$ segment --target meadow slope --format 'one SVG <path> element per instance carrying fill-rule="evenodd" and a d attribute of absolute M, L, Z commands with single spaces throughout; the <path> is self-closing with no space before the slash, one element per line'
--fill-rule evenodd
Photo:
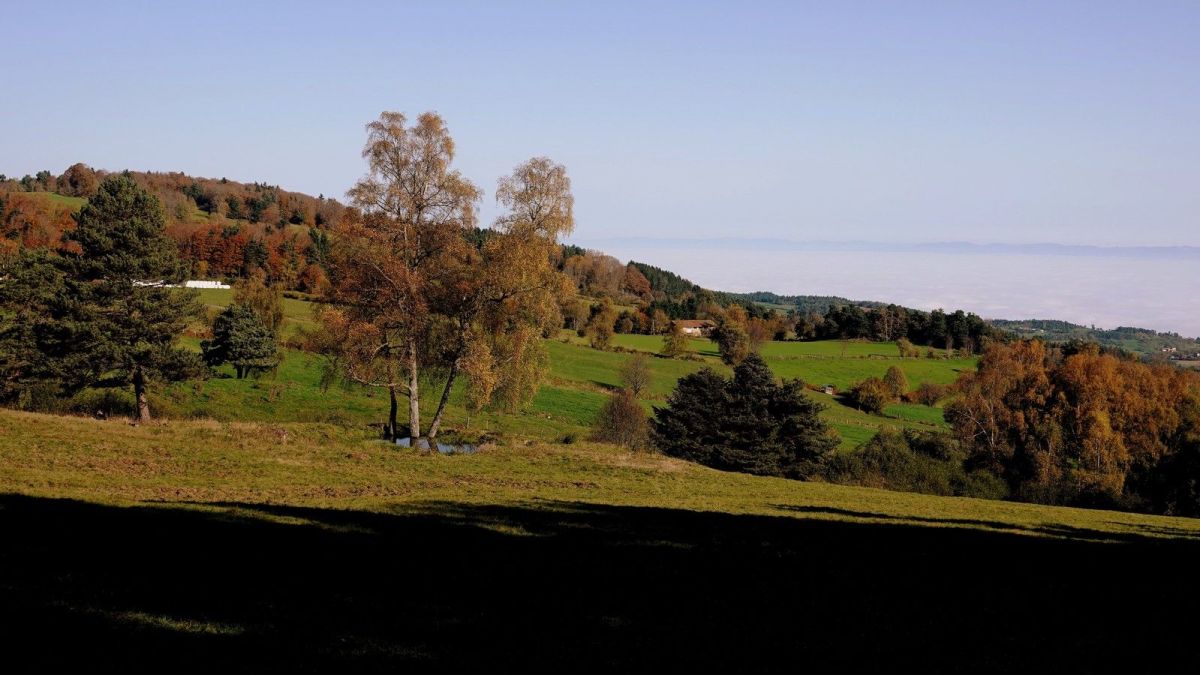
<path fill-rule="evenodd" d="M 772 668 L 919 667 L 928 672 L 1110 668 L 1128 658 L 1184 669 L 1199 664 L 1184 635 L 1191 627 L 1169 617 L 1200 599 L 1194 579 L 1200 521 L 912 494 L 723 473 L 671 459 L 588 444 L 515 443 L 467 455 L 423 455 L 375 441 L 362 431 L 326 424 L 177 421 L 134 427 L 124 424 L 0 410 L 0 625 L 10 642 L 9 665 L 98 670 L 374 670 L 398 668 Z"/>
<path fill-rule="evenodd" d="M 561 331 L 557 337 L 546 341 L 550 365 L 546 379 L 532 403 L 523 410 L 506 413 L 487 412 L 470 417 L 462 405 L 461 387 L 452 395 L 447 424 L 472 436 L 483 432 L 550 441 L 566 437 L 585 438 L 608 392 L 620 386 L 620 369 L 633 351 L 649 354 L 653 381 L 641 398 L 647 410 L 664 403 L 679 378 L 707 366 L 727 375 L 731 370 L 722 364 L 711 340 L 690 339 L 691 360 L 658 358 L 662 336 L 614 335 L 612 351 L 594 350 L 572 331 Z M 206 383 L 174 386 L 156 401 L 172 417 L 203 417 L 231 421 L 324 421 L 362 426 L 381 423 L 387 405 L 380 391 L 358 387 L 321 387 L 323 359 L 301 351 L 289 349 L 278 373 L 258 380 L 234 380 L 228 367 Z M 813 385 L 833 385 L 841 391 L 868 377 L 881 377 L 893 364 L 904 371 L 913 390 L 923 382 L 947 384 L 975 365 L 974 358 L 899 358 L 896 344 L 846 341 L 770 342 L 762 347 L 763 356 L 778 377 L 799 378 Z M 846 405 L 839 399 L 815 391 L 808 394 L 827 407 L 822 416 L 841 435 L 843 449 L 851 449 L 870 439 L 881 427 L 932 429 L 945 427 L 940 408 L 899 402 L 886 408 L 883 415 L 869 415 Z M 300 300 L 284 299 L 285 336 L 313 328 L 311 304 Z M 229 304 L 233 293 L 227 290 L 202 290 L 199 297 L 214 312 Z M 433 388 L 426 387 L 426 407 L 434 405 Z M 184 341 L 198 349 L 198 338 Z"/>

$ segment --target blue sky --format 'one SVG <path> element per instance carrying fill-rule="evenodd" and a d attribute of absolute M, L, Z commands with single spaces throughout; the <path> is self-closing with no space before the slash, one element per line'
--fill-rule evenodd
<path fill-rule="evenodd" d="M 107 169 L 169 170 L 274 183 L 292 189 L 340 197 L 362 172 L 363 125 L 383 110 L 440 111 L 459 144 L 459 168 L 489 192 L 481 215 L 490 221 L 495 178 L 529 156 L 545 154 L 567 165 L 575 183 L 579 237 L 768 237 L 823 240 L 1031 242 L 1113 245 L 1200 245 L 1200 2 L 565 3 L 256 3 L 235 3 L 8 3 L 3 12 L 4 101 L 0 108 L 0 172 L 15 176 L 47 167 L 57 173 L 76 160 Z"/>

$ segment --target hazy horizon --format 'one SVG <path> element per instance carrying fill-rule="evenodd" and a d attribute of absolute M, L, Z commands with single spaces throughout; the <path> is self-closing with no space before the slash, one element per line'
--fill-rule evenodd
<path fill-rule="evenodd" d="M 705 288 L 731 292 L 771 291 L 781 295 L 832 295 L 852 300 L 889 302 L 926 311 L 936 309 L 972 311 L 986 319 L 1055 319 L 1109 330 L 1123 326 L 1178 333 L 1185 337 L 1200 337 L 1200 315 L 1194 311 L 1200 292 L 1200 275 L 1194 274 L 1200 249 L 1187 249 L 1182 255 L 1138 254 L 1137 249 L 1124 249 L 1125 255 L 1090 251 L 1063 252 L 1063 246 L 1047 251 L 990 250 L 986 245 L 971 252 L 917 247 L 840 247 L 834 242 L 817 242 L 828 246 L 770 250 L 755 246 L 739 246 L 739 239 L 723 240 L 720 247 L 706 240 L 644 241 L 632 239 L 577 240 L 572 243 L 603 251 L 624 261 L 634 260 L 674 272 Z"/>

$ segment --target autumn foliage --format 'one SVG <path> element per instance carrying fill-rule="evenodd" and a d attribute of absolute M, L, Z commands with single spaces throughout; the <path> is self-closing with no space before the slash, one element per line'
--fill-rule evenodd
<path fill-rule="evenodd" d="M 971 464 L 1005 477 L 1016 497 L 1039 502 L 1115 506 L 1191 514 L 1200 510 L 1195 493 L 1197 478 L 1195 457 L 1200 451 L 1200 376 L 1166 365 L 1152 365 L 1102 351 L 1094 345 L 1063 349 L 1052 348 L 1039 341 L 1017 341 L 1010 344 L 992 344 L 984 354 L 977 372 L 963 376 L 958 385 L 958 397 L 947 409 L 945 415 L 969 450 Z"/>
<path fill-rule="evenodd" d="M 345 208 L 336 200 L 290 192 L 273 185 L 194 177 L 180 173 L 122 172 L 140 187 L 157 198 L 167 234 L 176 244 L 191 277 L 211 278 L 247 277 L 261 272 L 273 283 L 318 294 L 327 290 L 328 231 L 344 216 Z M 0 255 L 30 248 L 61 249 L 63 234 L 74 228 L 73 214 L 79 206 L 50 193 L 85 199 L 93 197 L 101 180 L 112 174 L 75 163 L 56 179 L 48 170 L 19 181 L 0 179 Z"/>

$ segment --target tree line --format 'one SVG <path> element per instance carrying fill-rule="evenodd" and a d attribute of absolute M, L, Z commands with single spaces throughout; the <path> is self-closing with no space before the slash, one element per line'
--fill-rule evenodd
<path fill-rule="evenodd" d="M 814 312 L 795 317 L 794 332 L 799 339 L 864 339 L 880 341 L 907 340 L 914 344 L 951 350 L 958 349 L 968 353 L 977 353 L 990 341 L 1007 339 L 1009 334 L 992 326 L 977 315 L 959 310 L 948 313 L 941 309 L 926 312 L 890 304 L 865 308 L 855 305 L 835 305 L 823 314 Z"/>
<path fill-rule="evenodd" d="M 324 258 L 328 248 L 328 229 L 342 217 L 345 207 L 336 200 L 287 191 L 273 185 L 193 177 L 180 173 L 122 172 L 156 198 L 162 212 L 166 233 L 176 244 L 187 275 L 196 278 L 248 278 L 261 272 L 273 284 L 318 295 L 325 290 L 328 276 Z M 52 192 L 85 199 L 92 198 L 109 173 L 76 163 L 56 178 L 48 170 L 16 181 L 0 176 L 0 255 L 26 248 L 58 248 L 64 233 L 74 227 L 69 205 L 39 197 L 38 193 Z"/>

